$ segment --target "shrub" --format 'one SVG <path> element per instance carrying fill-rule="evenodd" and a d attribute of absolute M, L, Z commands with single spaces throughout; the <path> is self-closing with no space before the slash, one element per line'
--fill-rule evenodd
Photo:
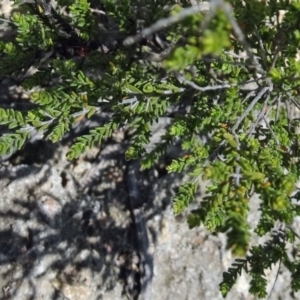
<path fill-rule="evenodd" d="M 34 105 L 28 109 L 0 108 L 0 124 L 7 129 L 0 139 L 0 154 L 4 155 L 21 148 L 35 130 L 43 133 L 44 138 L 57 143 L 79 121 L 104 112 L 110 116 L 107 122 L 76 138 L 67 155 L 70 160 L 78 157 L 89 147 L 110 137 L 115 130 L 125 125 L 131 129 L 130 144 L 126 153 L 126 159 L 139 159 L 143 168 L 149 168 L 164 156 L 170 144 L 179 143 L 185 155 L 173 160 L 167 168 L 168 172 L 186 173 L 190 178 L 179 188 L 173 202 L 174 213 L 179 214 L 188 208 L 198 188 L 199 179 L 207 181 L 206 194 L 199 206 L 188 215 L 188 223 L 191 228 L 203 224 L 212 232 L 227 232 L 228 246 L 238 258 L 224 275 L 220 288 L 224 298 L 243 269 L 251 276 L 250 292 L 261 298 L 267 295 L 264 271 L 279 261 L 291 271 L 291 285 L 294 292 L 300 289 L 299 269 L 300 262 L 297 257 L 292 261 L 285 247 L 299 238 L 290 225 L 300 213 L 297 202 L 300 198 L 300 194 L 296 184 L 299 178 L 299 119 L 296 114 L 299 109 L 300 67 L 298 49 L 300 42 L 300 4 L 296 1 L 275 0 L 263 1 L 213 1 L 190 7 L 186 0 L 176 4 L 172 1 L 147 1 L 105 0 L 101 2 L 82 0 L 58 0 L 55 8 L 45 0 L 24 1 L 8 22 L 13 38 L 1 41 L 0 76 L 14 79 L 30 96 L 30 102 Z M 144 147 L 150 142 L 152 124 L 165 115 L 173 118 L 161 140 L 148 153 Z M 258 226 L 251 228 L 247 219 L 252 194 L 258 194 L 261 200 Z M 260 236 L 269 236 L 268 243 L 249 247 L 252 230 Z"/>

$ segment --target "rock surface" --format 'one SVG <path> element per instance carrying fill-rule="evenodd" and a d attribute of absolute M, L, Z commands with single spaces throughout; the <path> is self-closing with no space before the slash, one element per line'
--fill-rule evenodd
<path fill-rule="evenodd" d="M 23 151 L 17 152 L 1 165 L 0 172 L 1 200 L 0 205 L 0 286 L 2 293 L 0 299 L 69 299 L 73 300 L 120 299 L 139 299 L 141 271 L 137 244 L 136 229 L 130 212 L 128 190 L 126 183 L 126 167 L 127 163 L 124 159 L 125 141 L 121 141 L 119 136 L 118 141 L 113 139 L 100 147 L 91 149 L 76 161 L 68 162 L 65 158 L 67 140 L 60 145 L 38 141 L 28 144 Z M 153 170 L 139 173 L 137 186 L 144 203 L 143 210 L 149 238 L 149 252 L 153 259 L 151 291 L 151 300 L 188 299 L 222 299 L 218 289 L 224 271 L 230 266 L 232 259 L 230 252 L 226 250 L 226 239 L 224 235 L 211 235 L 202 227 L 189 230 L 184 216 L 175 218 L 171 209 L 171 201 L 175 190 L 182 179 L 164 173 L 163 166 L 158 166 Z M 299 295 L 291 296 L 289 288 L 289 274 L 281 271 L 270 299 L 298 299 Z M 246 276 L 242 275 L 227 299 L 254 299 L 248 292 L 249 285 Z M 252 202 L 253 213 L 248 218 L 253 225 L 257 220 L 256 208 L 259 200 L 254 198 Z M 270 291 L 276 277 L 278 266 L 274 267 L 268 274 Z M 300 230 L 295 222 L 295 230 Z"/>

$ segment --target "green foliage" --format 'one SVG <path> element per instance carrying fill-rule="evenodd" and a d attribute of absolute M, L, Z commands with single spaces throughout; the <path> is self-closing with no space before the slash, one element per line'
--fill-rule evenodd
<path fill-rule="evenodd" d="M 72 14 L 72 19 L 77 28 L 81 30 L 81 36 L 86 39 L 88 39 L 92 29 L 93 29 L 95 25 L 95 21 L 90 10 L 90 5 L 88 1 L 86 0 L 75 0 L 73 4 L 69 6 L 70 11 Z"/>
<path fill-rule="evenodd" d="M 292 287 L 295 291 L 299 290 L 299 276 L 296 280 L 299 262 L 296 259 L 293 263 L 289 258 L 286 248 L 287 243 L 295 241 L 295 233 L 289 229 L 284 230 L 273 231 L 270 240 L 263 245 L 253 246 L 249 252 L 245 259 L 236 259 L 232 266 L 228 271 L 223 273 L 223 280 L 220 286 L 221 293 L 225 297 L 232 287 L 236 280 L 238 275 L 240 275 L 243 270 L 247 272 L 251 277 L 250 286 L 250 292 L 257 295 L 260 298 L 265 298 L 267 295 L 266 291 L 267 281 L 265 277 L 265 270 L 270 268 L 277 263 L 283 264 L 291 271 L 292 277 Z"/>
<path fill-rule="evenodd" d="M 7 153 L 11 153 L 16 149 L 20 150 L 24 144 L 27 139 L 29 139 L 30 136 L 28 132 L 24 130 L 17 130 L 13 133 L 3 134 L 0 138 L 0 153 L 2 154 Z"/>
<path fill-rule="evenodd" d="M 110 137 L 115 129 L 116 129 L 118 124 L 116 123 L 111 122 L 106 124 L 102 127 L 99 127 L 93 130 L 91 130 L 89 134 L 80 137 L 79 136 L 77 140 L 70 149 L 67 155 L 69 159 L 73 159 L 79 157 L 80 154 L 84 152 L 87 147 L 92 147 L 96 143 L 101 144 L 102 139 Z"/>
<path fill-rule="evenodd" d="M 167 167 L 168 173 L 179 173 L 188 175 L 172 201 L 175 215 L 184 212 L 195 199 L 200 180 L 206 181 L 206 192 L 197 208 L 188 213 L 189 228 L 202 225 L 212 232 L 226 232 L 227 245 L 238 258 L 224 275 L 219 289 L 225 298 L 243 270 L 251 276 L 250 292 L 262 298 L 267 296 L 265 270 L 279 262 L 285 265 L 291 273 L 291 286 L 294 291 L 299 290 L 300 261 L 298 257 L 293 261 L 289 259 L 286 246 L 297 241 L 297 234 L 289 227 L 295 217 L 300 215 L 298 204 L 300 194 L 295 187 L 299 177 L 299 118 L 296 114 L 299 109 L 300 63 L 297 54 L 300 43 L 300 7 L 298 1 L 239 1 L 219 2 L 208 14 L 197 11 L 176 22 L 165 23 L 158 31 L 170 44 L 160 51 L 151 36 L 139 36 L 143 40 L 126 48 L 122 38 L 135 34 L 144 27 L 169 16 L 177 17 L 187 10 L 172 1 L 133 1 L 123 0 L 119 1 L 105 0 L 101 8 L 86 0 L 58 1 L 58 7 L 69 6 L 66 14 L 47 12 L 47 6 L 41 7 L 43 1 L 39 0 L 36 4 L 21 4 L 29 8 L 12 15 L 10 25 L 17 35 L 13 40 L 0 42 L 0 78 L 10 77 L 16 80 L 30 96 L 31 108 L 27 110 L 0 107 L 0 124 L 7 132 L 0 137 L 0 156 L 21 148 L 34 130 L 41 132 L 45 138 L 57 143 L 77 123 L 83 119 L 104 113 L 109 116 L 103 124 L 76 138 L 67 155 L 69 160 L 77 158 L 89 147 L 100 144 L 123 126 L 128 127 L 129 141 L 125 159 L 140 159 L 143 168 L 150 168 L 166 154 L 169 146 L 179 145 L 182 151 Z M 146 151 L 152 135 L 151 126 L 167 115 L 171 120 L 159 142 Z M 247 221 L 253 194 L 260 197 L 259 224 L 253 229 Z M 271 238 L 266 244 L 249 247 L 253 232 Z M 287 11 L 280 23 L 278 16 L 280 11 Z M 273 231 L 278 222 L 285 230 Z M 106 11 L 105 18 L 101 19 L 102 9 Z M 37 72 L 29 72 L 32 66 Z"/>

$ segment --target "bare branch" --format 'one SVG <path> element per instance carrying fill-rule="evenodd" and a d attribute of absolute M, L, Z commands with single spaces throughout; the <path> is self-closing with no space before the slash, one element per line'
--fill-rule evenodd
<path fill-rule="evenodd" d="M 246 117 L 248 115 L 255 105 L 264 95 L 266 93 L 269 91 L 270 91 L 270 87 L 264 87 L 257 95 L 241 116 L 237 121 L 233 127 L 232 130 L 232 132 L 235 132 L 237 130 L 241 123 Z"/>
<path fill-rule="evenodd" d="M 271 134 L 273 137 L 278 147 L 279 146 L 280 146 L 279 140 L 278 139 L 271 127 L 268 121 L 264 115 L 263 118 L 265 122 L 271 133 Z"/>
<path fill-rule="evenodd" d="M 182 75 L 178 73 L 175 73 L 175 75 L 179 82 L 184 83 L 185 83 L 194 89 L 203 92 L 213 90 L 223 89 L 232 87 L 237 85 L 231 84 L 226 84 L 226 83 L 219 85 L 211 86 L 201 87 L 192 81 L 189 80 Z"/>
<path fill-rule="evenodd" d="M 155 23 L 151 26 L 140 31 L 136 36 L 132 36 L 125 39 L 123 43 L 123 45 L 127 47 L 133 45 L 133 44 L 138 42 L 145 37 L 157 32 L 163 29 L 181 21 L 186 18 L 200 12 L 205 13 L 203 12 L 208 12 L 210 8 L 210 4 L 207 2 L 203 2 L 198 5 L 194 6 L 184 9 L 177 14 L 169 17 L 167 18 L 161 19 Z"/>
<path fill-rule="evenodd" d="M 265 76 L 266 72 L 262 67 L 253 53 L 250 46 L 246 40 L 245 36 L 234 17 L 233 16 L 233 12 L 231 6 L 223 1 L 219 0 L 218 2 L 222 3 L 220 5 L 223 9 L 228 19 L 232 26 L 234 32 L 237 39 L 242 45 L 248 56 L 253 66 L 260 74 Z"/>
<path fill-rule="evenodd" d="M 247 134 L 249 137 L 252 134 L 257 125 L 265 115 L 266 117 L 267 115 L 269 112 L 270 111 L 266 112 L 267 105 L 269 98 L 268 96 L 264 102 L 264 104 L 257 117 L 255 122 L 253 123 L 252 124 Z M 277 101 L 277 98 L 276 98 L 274 102 Z"/>
<path fill-rule="evenodd" d="M 184 83 L 188 85 L 194 89 L 198 91 L 204 92 L 214 90 L 224 89 L 239 86 L 241 91 L 242 90 L 249 90 L 254 91 L 258 89 L 258 87 L 257 80 L 253 79 L 241 84 L 230 84 L 220 81 L 221 84 L 202 87 L 198 85 L 194 82 L 188 79 L 183 75 L 177 72 L 174 72 L 175 75 L 177 79 L 180 83 Z M 254 93 L 248 93 L 251 95 L 247 95 L 246 99 L 248 99 Z"/>

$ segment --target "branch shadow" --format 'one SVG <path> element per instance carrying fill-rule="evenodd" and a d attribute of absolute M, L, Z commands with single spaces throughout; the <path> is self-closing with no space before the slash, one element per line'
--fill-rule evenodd
<path fill-rule="evenodd" d="M 131 299 L 137 299 L 141 288 L 140 282 L 141 274 L 136 230 L 129 212 L 128 193 L 125 177 L 126 162 L 124 158 L 125 147 L 124 143 L 119 148 L 101 156 L 101 160 L 114 161 L 114 166 L 108 164 L 89 188 L 87 193 L 72 193 L 69 183 L 73 166 L 82 162 L 72 163 L 54 177 L 53 171 L 61 162 L 53 159 L 58 149 L 54 146 L 45 152 L 47 145 L 41 142 L 36 145 L 36 151 L 29 153 L 31 148 L 26 148 L 21 160 L 17 158 L 21 151 L 11 159 L 15 167 L 26 166 L 25 170 L 11 174 L 8 167 L 0 178 L 0 182 L 6 180 L 0 206 L 0 285 L 2 292 L 0 299 L 41 299 L 46 295 L 51 299 L 103 299 L 103 294 L 113 290 L 119 285 L 121 294 Z M 139 184 L 145 202 L 149 200 L 151 183 L 145 183 L 148 175 L 141 173 Z M 161 214 L 163 207 L 154 207 L 150 199 L 149 206 L 152 210 L 151 218 L 157 214 Z M 58 184 L 54 181 L 60 181 L 59 190 L 43 190 L 43 186 L 49 184 Z M 42 171 L 43 163 L 48 164 L 53 163 L 46 171 Z M 120 178 L 116 180 L 114 173 L 117 168 L 120 172 Z M 99 163 L 96 157 L 93 163 Z M 107 146 L 114 142 L 110 141 Z"/>

